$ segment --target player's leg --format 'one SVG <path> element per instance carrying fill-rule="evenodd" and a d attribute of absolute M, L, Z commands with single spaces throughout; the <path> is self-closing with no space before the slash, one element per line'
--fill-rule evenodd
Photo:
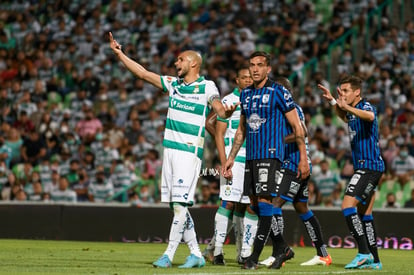
<path fill-rule="evenodd" d="M 317 218 L 311 210 L 310 211 L 307 204 L 307 200 L 300 201 L 300 199 L 293 204 L 295 209 L 303 223 L 312 242 L 312 243 L 316 250 L 316 254 L 312 259 L 301 264 L 305 266 L 312 265 L 325 265 L 329 266 L 332 262 L 331 256 L 328 254 L 327 247 L 324 241 L 320 224 Z"/>
<path fill-rule="evenodd" d="M 366 204 L 358 204 L 358 212 L 360 215 L 364 228 L 365 233 L 370 251 L 373 256 L 374 260 L 372 264 L 367 264 L 360 267 L 360 268 L 369 269 L 382 270 L 382 265 L 379 257 L 377 245 L 377 236 L 375 227 L 374 222 L 374 218 L 372 214 L 373 207 L 375 200 L 375 191 L 373 191 L 368 199 Z M 371 171 L 366 173 L 371 176 L 371 182 L 376 183 L 375 186 L 376 187 L 382 175 L 378 172 Z"/>
<path fill-rule="evenodd" d="M 357 170 L 351 179 L 346 189 L 345 194 L 342 205 L 342 211 L 346 221 L 348 227 L 352 235 L 356 241 L 358 245 L 358 254 L 350 263 L 345 266 L 346 269 L 350 269 L 357 268 L 364 264 L 369 264 L 373 262 L 373 257 L 370 251 L 365 232 L 362 222 L 358 214 L 356 207 L 360 202 L 365 203 L 366 197 L 365 193 L 367 189 L 369 182 L 366 181 L 365 172 L 360 170 Z M 365 199 L 363 198 L 365 195 Z"/>
<path fill-rule="evenodd" d="M 239 258 L 241 252 L 243 239 L 244 224 L 243 222 L 246 210 L 246 205 L 238 202 L 235 205 L 233 215 L 233 226 L 235 239 L 236 251 L 237 254 L 236 259 L 240 259 Z"/>
<path fill-rule="evenodd" d="M 241 250 L 238 259 L 239 264 L 244 264 L 247 259 L 251 254 L 252 250 L 253 242 L 256 235 L 257 229 L 258 217 L 256 213 L 251 206 L 246 207 L 243 223 L 243 232 Z"/>
<path fill-rule="evenodd" d="M 161 197 L 163 202 L 172 202 L 174 214 L 173 220 L 170 231 L 170 237 L 169 244 L 165 253 L 171 260 L 179 244 L 183 238 L 190 250 L 190 255 L 186 260 L 184 265 L 178 266 L 182 268 L 201 267 L 205 265 L 205 261 L 201 253 L 195 231 L 194 223 L 188 210 L 188 205 L 193 205 L 195 191 L 201 166 L 201 160 L 194 154 L 167 148 L 164 151 L 164 164 L 167 160 L 167 164 L 163 165 L 162 190 Z"/>
<path fill-rule="evenodd" d="M 274 191 L 276 187 L 276 173 L 280 168 L 280 162 L 272 159 L 268 159 L 264 160 L 258 160 L 252 161 L 253 164 L 251 168 L 255 194 L 258 198 L 258 206 L 259 210 L 258 219 L 258 224 L 256 236 L 254 240 L 252 253 L 242 268 L 247 269 L 256 269 L 259 257 L 263 249 L 269 235 L 273 217 L 273 213 L 272 196 L 274 196 Z"/>
<path fill-rule="evenodd" d="M 250 202 L 249 197 L 244 195 L 244 186 L 245 166 L 245 162 L 238 162 L 237 160 L 232 168 L 233 176 L 232 180 L 232 184 L 227 187 L 223 195 L 230 200 L 235 202 L 235 205 L 233 217 L 233 224 L 237 254 L 237 260 L 239 261 L 241 256 L 243 245 L 243 239 L 245 231 L 244 228 L 245 228 L 244 224 L 246 209 Z M 245 234 L 248 235 L 254 233 L 255 235 L 255 229 L 251 227 L 251 221 L 247 220 L 248 226 L 248 232 Z M 246 252 L 242 253 L 246 256 L 245 257 L 249 256 L 251 253 L 249 245 Z M 248 218 L 251 218 L 251 215 L 248 215 Z M 257 215 L 255 221 L 257 224 Z"/>
<path fill-rule="evenodd" d="M 294 257 L 294 252 L 288 245 L 285 240 L 283 235 L 284 227 L 284 221 L 282 211 L 282 207 L 286 201 L 293 202 L 293 201 L 300 186 L 297 182 L 295 173 L 286 169 L 282 169 L 276 173 L 277 179 L 275 191 L 276 191 L 276 196 L 273 200 L 273 211 L 272 228 L 270 235 L 273 247 L 271 256 L 261 263 L 268 266 L 273 269 L 277 269 L 281 268 L 284 262 Z"/>
<path fill-rule="evenodd" d="M 215 218 L 214 244 L 215 244 L 213 256 L 214 256 L 212 263 L 218 265 L 225 265 L 223 254 L 223 246 L 225 242 L 227 236 L 228 228 L 231 228 L 233 212 L 234 204 L 233 202 L 222 200 L 221 204 L 216 213 Z"/>
<path fill-rule="evenodd" d="M 153 267 L 158 267 L 165 268 L 172 267 L 172 262 L 177 248 L 182 239 L 183 235 L 185 220 L 185 213 L 184 206 L 177 203 L 174 210 L 174 205 L 171 201 L 172 194 L 171 191 L 173 182 L 172 171 L 172 154 L 168 148 L 164 148 L 164 158 L 162 167 L 161 188 L 161 201 L 170 203 L 170 206 L 174 213 L 173 221 L 170 228 L 169 241 L 167 248 L 162 256 L 153 263 Z"/>
<path fill-rule="evenodd" d="M 213 262 L 214 258 L 215 243 L 216 237 L 216 227 L 214 224 L 214 230 L 213 235 L 203 252 L 202 254 L 205 259 L 211 262 Z M 231 215 L 230 220 L 228 223 L 227 232 L 227 236 L 233 227 L 233 221 L 232 223 L 233 218 Z M 215 218 L 215 223 L 217 218 L 218 213 L 217 212 L 219 211 L 216 211 Z M 222 205 L 222 201 L 221 200 L 220 205 Z"/>

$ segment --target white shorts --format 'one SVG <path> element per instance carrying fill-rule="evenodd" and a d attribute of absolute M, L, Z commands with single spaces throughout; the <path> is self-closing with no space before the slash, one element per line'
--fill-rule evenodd
<path fill-rule="evenodd" d="M 244 196 L 243 193 L 244 183 L 245 165 L 244 163 L 234 162 L 232 169 L 233 176 L 232 181 L 227 181 L 224 177 L 220 176 L 220 198 L 224 201 L 238 202 L 246 204 L 250 204 L 250 200 L 248 196 Z"/>
<path fill-rule="evenodd" d="M 178 202 L 190 204 L 194 202 L 194 196 L 201 167 L 201 161 L 196 154 L 164 147 L 162 171 L 161 192 L 161 202 Z"/>

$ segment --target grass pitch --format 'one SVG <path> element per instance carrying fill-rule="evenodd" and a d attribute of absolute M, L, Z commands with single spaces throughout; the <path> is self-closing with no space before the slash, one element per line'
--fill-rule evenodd
<path fill-rule="evenodd" d="M 295 258 L 289 261 L 279 270 L 272 270 L 262 267 L 254 271 L 242 270 L 235 260 L 236 254 L 234 245 L 228 245 L 224 247 L 225 252 L 226 266 L 214 266 L 208 262 L 204 268 L 196 269 L 180 269 L 176 267 L 184 262 L 189 253 L 188 248 L 183 244 L 179 245 L 173 264 L 173 268 L 167 269 L 157 269 L 152 267 L 152 262 L 158 258 L 165 250 L 166 244 L 111 243 L 101 242 L 77 242 L 33 240 L 0 240 L 0 274 L 92 274 L 128 275 L 137 274 L 229 274 L 350 274 L 414 274 L 414 251 L 379 250 L 383 265 L 383 270 L 379 272 L 367 270 L 345 270 L 344 265 L 351 261 L 356 254 L 356 249 L 328 249 L 333 259 L 333 263 L 330 267 L 318 266 L 304 267 L 299 264 L 315 256 L 315 250 L 311 248 L 294 248 Z M 262 254 L 263 259 L 270 255 L 272 247 L 266 246 Z M 201 245 L 201 249 L 205 249 L 205 245 Z"/>

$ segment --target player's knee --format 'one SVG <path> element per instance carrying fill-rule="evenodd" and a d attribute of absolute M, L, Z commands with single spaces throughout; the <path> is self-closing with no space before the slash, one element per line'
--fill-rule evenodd
<path fill-rule="evenodd" d="M 224 208 L 229 210 L 233 210 L 234 206 L 234 203 L 230 201 L 227 201 L 223 200 L 222 199 L 221 204 L 220 206 Z"/>

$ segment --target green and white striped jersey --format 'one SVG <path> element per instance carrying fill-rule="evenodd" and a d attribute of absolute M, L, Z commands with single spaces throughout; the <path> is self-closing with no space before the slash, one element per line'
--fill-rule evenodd
<path fill-rule="evenodd" d="M 197 154 L 198 158 L 202 159 L 205 133 L 205 120 L 208 113 L 208 106 L 215 99 L 219 98 L 219 92 L 214 82 L 201 77 L 192 83 L 188 84 L 184 83 L 182 79 L 169 76 L 161 76 L 161 81 L 164 92 L 169 92 L 169 106 L 167 115 L 163 145 L 165 147 L 193 153 Z"/>
<path fill-rule="evenodd" d="M 57 190 L 52 191 L 51 193 L 51 197 L 52 201 L 57 202 L 73 202 L 73 203 L 77 201 L 77 196 L 75 192 L 75 191 L 69 189 L 63 190 L 55 189 Z"/>
<path fill-rule="evenodd" d="M 217 116 L 217 120 L 227 123 L 227 129 L 224 138 L 226 158 L 228 156 L 231 150 L 234 141 L 234 137 L 240 122 L 241 109 L 239 105 L 229 119 L 223 119 Z M 222 99 L 223 104 L 231 105 L 235 104 L 239 102 L 240 92 L 236 87 L 231 94 L 229 94 Z M 246 142 L 245 140 L 237 155 L 235 159 L 236 163 L 237 162 L 245 163 L 246 155 Z"/>

